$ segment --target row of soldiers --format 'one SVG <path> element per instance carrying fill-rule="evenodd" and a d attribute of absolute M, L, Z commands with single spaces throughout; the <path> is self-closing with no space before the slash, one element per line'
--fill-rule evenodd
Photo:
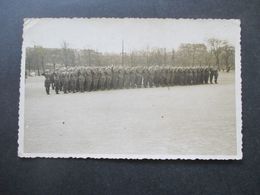
<path fill-rule="evenodd" d="M 145 67 L 141 66 L 133 67 L 125 67 L 121 66 L 117 67 L 112 66 L 108 67 L 74 67 L 57 69 L 52 73 L 47 72 L 43 74 L 45 77 L 45 83 L 46 93 L 50 94 L 50 86 L 58 94 L 61 90 L 65 93 L 73 92 L 72 93 L 78 92 L 91 91 L 110 89 L 134 88 L 161 87 L 179 85 L 193 85 L 200 84 L 217 83 L 218 75 L 218 71 L 216 68 L 208 67 L 181 67 L 159 66 L 155 66 Z"/>

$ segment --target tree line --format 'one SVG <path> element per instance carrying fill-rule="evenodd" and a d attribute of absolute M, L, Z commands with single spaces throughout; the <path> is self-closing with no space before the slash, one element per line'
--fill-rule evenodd
<path fill-rule="evenodd" d="M 38 45 L 26 48 L 26 70 L 30 75 L 30 72 L 35 72 L 38 76 L 48 69 L 52 71 L 59 67 L 88 66 L 107 66 L 112 65 L 119 66 L 117 65 L 128 66 L 151 66 L 155 65 L 164 66 L 182 66 L 186 67 L 189 66 L 193 67 L 204 66 L 216 66 L 220 70 L 224 70 L 228 71 L 235 68 L 235 48 L 226 41 L 212 38 L 207 41 L 207 44 L 201 43 L 192 44 L 192 43 L 182 43 L 177 50 L 168 50 L 165 48 L 148 48 L 141 50 L 136 50 L 129 52 L 125 52 L 122 45 L 122 53 L 104 53 L 91 49 L 76 49 L 70 48 L 68 42 L 63 42 L 60 48 L 44 48 Z"/>

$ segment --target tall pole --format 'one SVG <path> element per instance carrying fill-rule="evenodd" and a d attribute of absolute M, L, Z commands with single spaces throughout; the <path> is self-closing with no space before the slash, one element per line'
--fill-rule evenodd
<path fill-rule="evenodd" d="M 149 46 L 147 46 L 146 51 L 146 65 L 149 66 Z"/>
<path fill-rule="evenodd" d="M 171 58 L 172 66 L 174 66 L 175 54 L 175 52 L 173 48 L 172 50 L 172 57 Z"/>
<path fill-rule="evenodd" d="M 164 64 L 166 67 L 167 63 L 167 59 L 166 52 L 166 48 L 164 48 Z"/>
<path fill-rule="evenodd" d="M 122 54 L 121 52 L 122 58 L 122 66 L 124 66 L 124 40 L 122 40 Z"/>
<path fill-rule="evenodd" d="M 88 49 L 88 66 L 91 66 L 91 60 L 90 49 Z"/>

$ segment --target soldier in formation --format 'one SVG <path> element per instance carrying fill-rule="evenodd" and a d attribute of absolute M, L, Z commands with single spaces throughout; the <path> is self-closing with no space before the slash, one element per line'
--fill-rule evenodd
<path fill-rule="evenodd" d="M 161 66 L 148 66 L 150 67 L 142 66 L 129 67 L 117 66 L 111 66 L 107 67 L 74 67 L 57 69 L 51 74 L 48 72 L 44 73 L 46 93 L 50 94 L 50 86 L 54 89 L 57 95 L 59 92 L 70 93 L 90 91 L 130 88 L 167 87 L 178 85 L 193 85 L 213 83 L 217 83 L 218 75 L 218 71 L 216 68 L 206 67 L 183 67 Z"/>

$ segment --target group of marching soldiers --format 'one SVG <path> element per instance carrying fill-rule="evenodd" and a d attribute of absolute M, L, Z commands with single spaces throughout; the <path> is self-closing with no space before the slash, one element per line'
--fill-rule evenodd
<path fill-rule="evenodd" d="M 216 68 L 208 67 L 181 67 L 159 66 L 152 66 L 148 67 L 138 66 L 135 67 L 112 66 L 108 67 L 74 67 L 57 69 L 52 73 L 46 72 L 43 74 L 45 77 L 45 83 L 46 93 L 50 94 L 50 88 L 54 89 L 57 95 L 61 91 L 64 93 L 71 93 L 89 91 L 116 89 L 131 88 L 164 87 L 178 85 L 193 85 L 200 84 L 217 83 L 218 75 L 218 71 Z"/>

